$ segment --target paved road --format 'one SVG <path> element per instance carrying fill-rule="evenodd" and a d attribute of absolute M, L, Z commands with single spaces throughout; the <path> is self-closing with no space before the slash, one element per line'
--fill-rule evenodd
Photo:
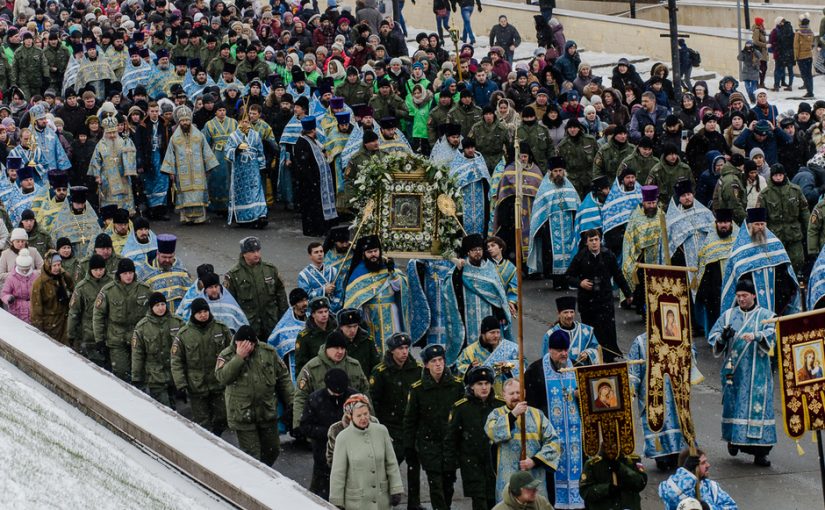
<path fill-rule="evenodd" d="M 800 457 L 780 426 L 778 432 L 779 442 L 770 457 L 773 464 L 769 469 L 752 466 L 749 456 L 730 457 L 720 437 L 721 403 L 719 372 L 721 361 L 714 358 L 703 338 L 696 338 L 699 367 L 705 376 L 705 381 L 693 389 L 692 410 L 700 445 L 708 454 L 712 466 L 711 473 L 744 509 L 771 509 L 794 510 L 820 507 L 823 499 L 818 468 L 816 444 L 807 438 L 800 442 L 806 454 Z M 206 225 L 191 227 L 179 226 L 175 221 L 153 224 L 155 233 L 174 233 L 179 237 L 178 254 L 193 274 L 196 265 L 207 262 L 214 264 L 216 271 L 223 273 L 235 263 L 239 255 L 239 240 L 249 234 L 261 237 L 264 258 L 277 264 L 288 290 L 295 286 L 298 271 L 307 264 L 305 247 L 312 239 L 301 236 L 300 223 L 295 215 L 279 211 L 271 214 L 270 226 L 264 231 L 247 230 L 228 226 L 215 217 Z M 527 281 L 525 285 L 525 349 L 528 360 L 536 360 L 541 354 L 540 342 L 548 324 L 555 319 L 555 298 L 561 294 L 542 281 Z M 311 453 L 292 446 L 290 438 L 285 436 L 283 453 L 274 467 L 308 487 L 311 471 Z M 644 328 L 642 321 L 630 312 L 616 310 L 620 346 L 626 353 L 632 341 Z M 658 509 L 662 507 L 657 494 L 658 484 L 667 476 L 657 471 L 652 461 L 644 461 L 649 473 L 648 486 L 643 494 L 643 509 Z M 459 481 L 455 508 L 470 508 L 469 500 L 462 498 Z M 637 450 L 642 450 L 641 430 L 637 427 Z M 426 498 L 426 479 L 422 475 L 422 495 Z M 225 438 L 234 443 L 234 437 L 226 433 Z M 779 402 L 778 391 L 775 400 Z"/>

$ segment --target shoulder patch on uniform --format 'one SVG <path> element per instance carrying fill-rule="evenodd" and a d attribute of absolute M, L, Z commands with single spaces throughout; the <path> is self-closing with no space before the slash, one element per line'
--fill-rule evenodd
<path fill-rule="evenodd" d="M 369 383 L 370 385 L 374 385 L 376 382 L 374 375 L 369 378 Z"/>
<path fill-rule="evenodd" d="M 468 402 L 468 400 L 466 397 L 459 400 L 454 403 L 453 407 L 457 407 L 464 404 Z"/>
<path fill-rule="evenodd" d="M 222 356 L 218 356 L 216 363 L 216 370 L 222 368 L 225 364 L 226 361 Z"/>
<path fill-rule="evenodd" d="M 298 382 L 298 388 L 301 390 L 305 390 L 307 386 L 307 382 L 305 378 L 302 377 Z"/>
<path fill-rule="evenodd" d="M 810 216 L 810 223 L 812 224 L 816 224 L 818 219 L 818 213 L 815 209 L 814 211 Z"/>
<path fill-rule="evenodd" d="M 585 481 L 587 477 L 586 473 L 583 472 L 580 477 L 580 479 L 583 483 Z"/>
<path fill-rule="evenodd" d="M 415 381 L 411 386 L 411 388 L 416 388 L 422 386 L 423 382 L 422 380 L 417 380 L 419 381 Z"/>
<path fill-rule="evenodd" d="M 98 293 L 95 303 L 95 308 L 100 308 L 103 304 L 105 297 L 105 296 L 102 290 Z"/>
<path fill-rule="evenodd" d="M 174 356 L 177 354 L 179 347 L 179 343 L 180 343 L 178 338 L 175 338 L 172 344 L 171 349 L 171 355 Z"/>

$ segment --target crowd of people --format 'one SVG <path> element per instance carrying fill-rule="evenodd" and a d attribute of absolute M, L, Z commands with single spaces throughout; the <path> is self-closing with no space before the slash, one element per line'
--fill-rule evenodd
<path fill-rule="evenodd" d="M 470 22 L 474 1 L 433 2 L 437 32 L 417 34 L 408 45 L 402 16 L 395 22 L 375 0 L 358 0 L 355 8 L 330 0 L 323 11 L 314 1 L 111 0 L 16 2 L 0 6 L 0 163 L 0 246 L 0 299 L 6 310 L 174 409 L 185 396 L 195 422 L 219 436 L 231 428 L 242 450 L 271 466 L 280 453 L 280 434 L 287 431 L 314 451 L 311 490 L 340 508 L 390 508 L 406 497 L 408 509 L 421 508 L 420 471 L 425 470 L 433 509 L 450 508 L 458 470 L 474 509 L 637 508 L 648 479 L 639 456 L 581 456 L 581 419 L 575 377 L 563 368 L 647 357 L 647 335 L 639 335 L 625 354 L 616 339 L 615 304 L 647 314 L 641 262 L 697 267 L 690 277 L 694 334 L 724 358 L 722 434 L 731 455 L 751 454 L 755 465 L 766 468 L 775 438 L 772 365 L 774 328 L 761 320 L 819 306 L 825 291 L 825 101 L 800 102 L 795 111 L 780 111 L 770 100 L 779 87 L 791 91 L 796 64 L 808 98 L 813 98 L 812 61 L 825 29 L 815 36 L 805 13 L 796 32 L 783 17 L 769 34 L 760 18 L 739 57 L 741 77 L 724 76 L 717 92 L 690 77 L 696 53 L 680 41 L 682 91 L 673 85 L 667 64 L 655 63 L 646 81 L 627 58 L 618 59 L 609 76 L 598 76 L 553 13 L 554 1 L 541 1 L 534 25 L 538 47 L 527 61 L 514 61 L 522 36 L 503 14 L 490 29 L 491 49 L 480 55 Z M 353 238 L 355 182 L 366 169 L 395 153 L 419 156 L 443 167 L 461 190 L 464 237 L 456 254 L 441 261 L 412 259 L 404 269 L 386 257 L 379 236 Z M 265 229 L 275 207 L 299 213 L 304 236 L 324 238 L 307 244 L 308 263 L 288 294 L 276 266 L 264 259 L 259 238 L 243 236 L 237 264 L 221 277 L 209 263 L 190 271 L 177 256 L 177 237 L 156 232 L 174 210 L 183 225 L 200 225 L 212 218 L 251 229 Z M 666 385 L 666 428 L 650 432 L 643 398 L 638 399 L 645 435 L 644 454 L 670 475 L 658 492 L 668 509 L 737 508 L 732 499 L 709 477 L 709 460 L 682 437 L 671 388 Z M 514 335 L 517 304 L 516 250 L 522 250 L 525 278 L 548 279 L 556 291 L 577 291 L 556 301 L 558 318 L 544 336 L 542 358 L 528 362 L 521 388 Z M 464 27 L 454 52 L 445 31 L 451 13 L 461 13 Z M 630 366 L 637 396 L 645 392 L 645 364 Z M 765 83 L 770 54 L 776 67 L 771 91 Z M 521 459 L 521 422 L 526 428 L 527 459 Z M 683 327 L 671 321 L 665 334 L 678 335 Z M 409 349 L 421 346 L 420 362 Z"/>

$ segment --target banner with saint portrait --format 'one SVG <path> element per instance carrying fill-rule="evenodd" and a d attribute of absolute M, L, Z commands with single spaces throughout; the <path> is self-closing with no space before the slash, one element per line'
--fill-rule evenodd
<path fill-rule="evenodd" d="M 653 432 L 662 431 L 666 417 L 664 377 L 669 377 L 681 430 L 688 445 L 695 446 L 695 431 L 690 410 L 690 397 L 692 374 L 692 364 L 691 297 L 688 276 L 689 268 L 674 266 L 640 264 L 644 271 L 646 290 L 648 348 L 646 391 L 646 404 L 648 425 Z"/>
<path fill-rule="evenodd" d="M 781 395 L 782 399 L 783 421 L 787 435 L 793 439 L 798 440 L 806 430 L 825 430 L 825 310 L 815 310 L 777 318 L 776 331 L 777 346 L 779 354 L 779 378 L 782 383 Z"/>
<path fill-rule="evenodd" d="M 635 431 L 627 363 L 621 362 L 604 365 L 581 366 L 576 368 L 577 386 L 579 390 L 579 402 L 582 421 L 582 437 L 583 451 L 586 456 L 602 455 L 615 460 L 619 454 L 630 455 L 635 451 Z"/>

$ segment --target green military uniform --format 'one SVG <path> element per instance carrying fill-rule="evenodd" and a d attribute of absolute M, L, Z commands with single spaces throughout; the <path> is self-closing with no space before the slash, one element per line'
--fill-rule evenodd
<path fill-rule="evenodd" d="M 803 230 L 809 225 L 810 217 L 807 202 L 801 189 L 798 185 L 791 183 L 786 177 L 783 185 L 776 185 L 771 178 L 768 182 L 767 187 L 760 192 L 758 203 L 767 210 L 767 226 L 783 244 L 794 269 L 799 274 L 802 270 L 805 258 L 803 248 Z"/>
<path fill-rule="evenodd" d="M 280 318 L 289 307 L 283 283 L 275 265 L 262 260 L 258 265 L 250 266 L 244 261 L 243 256 L 239 256 L 239 261 L 224 277 L 224 286 L 237 301 L 259 338 L 267 338 Z"/>
<path fill-rule="evenodd" d="M 210 50 L 205 44 L 200 50 L 200 54 L 201 64 L 204 69 L 208 69 L 209 64 L 216 58 L 220 56 L 220 46 L 216 44 L 214 49 Z"/>
<path fill-rule="evenodd" d="M 808 224 L 807 233 L 807 247 L 808 255 L 812 257 L 816 258 L 824 245 L 825 247 L 825 200 L 820 199 L 812 211 Z"/>
<path fill-rule="evenodd" d="M 75 281 L 79 283 L 80 279 L 75 276 L 78 271 L 78 267 L 80 263 L 80 259 L 73 254 L 71 257 L 62 259 L 62 267 Z"/>
<path fill-rule="evenodd" d="M 309 361 L 300 372 L 297 379 L 297 389 L 294 396 L 293 417 L 293 428 L 297 429 L 300 425 L 300 419 L 309 396 L 312 392 L 326 387 L 324 379 L 327 372 L 333 368 L 340 368 L 347 373 L 351 387 L 361 393 L 368 394 L 369 384 L 358 362 L 354 359 L 347 356 L 337 364 L 327 356 L 325 347 L 321 346 L 316 357 Z"/>
<path fill-rule="evenodd" d="M 65 72 L 68 65 L 70 55 L 68 51 L 62 44 L 58 43 L 56 47 L 47 44 L 43 52 L 49 68 L 49 73 L 50 83 L 57 87 L 62 83 Z"/>
<path fill-rule="evenodd" d="M 580 132 L 580 134 L 574 138 L 566 134 L 558 146 L 558 153 L 565 161 L 567 176 L 581 197 L 583 197 L 591 190 L 593 162 L 598 149 L 598 144 L 596 140 L 593 136 Z"/>
<path fill-rule="evenodd" d="M 189 60 L 195 57 L 196 50 L 191 44 L 187 43 L 185 44 L 179 43 L 174 45 L 170 52 L 170 61 L 174 61 L 176 58 L 183 57 Z"/>
<path fill-rule="evenodd" d="M 439 130 L 440 126 L 449 122 L 449 112 L 453 105 L 444 105 L 438 104 L 431 110 L 428 125 L 428 131 L 429 141 L 431 145 L 435 144 L 440 136 Z"/>
<path fill-rule="evenodd" d="M 399 120 L 407 118 L 409 114 L 406 103 L 397 95 L 392 93 L 388 96 L 384 97 L 380 93 L 373 96 L 369 101 L 369 106 L 373 108 L 374 112 L 373 117 L 380 122 L 380 119 L 384 117 L 394 117 Z"/>
<path fill-rule="evenodd" d="M 212 80 L 218 81 L 222 76 L 224 66 L 227 62 L 229 63 L 236 64 L 236 60 L 230 57 L 225 60 L 219 56 L 212 59 L 207 65 L 207 74 L 214 79 Z"/>
<path fill-rule="evenodd" d="M 646 182 L 652 168 L 659 163 L 659 159 L 652 155 L 646 157 L 642 156 L 638 150 L 634 150 L 633 153 L 626 157 L 620 164 L 618 169 L 617 176 L 626 168 L 634 169 L 636 176 L 636 180 L 641 183 Z"/>
<path fill-rule="evenodd" d="M 621 144 L 611 138 L 606 144 L 599 147 L 593 162 L 593 178 L 604 175 L 610 183 L 618 176 L 621 164 L 625 159 L 637 154 L 634 145 L 628 142 Z M 652 157 L 647 159 L 653 159 Z"/>
<path fill-rule="evenodd" d="M 467 137 L 475 124 L 482 121 L 482 109 L 474 104 L 466 105 L 457 102 L 448 113 L 448 118 L 450 122 L 461 126 L 461 137 Z M 477 147 L 483 147 L 481 146 L 476 139 Z"/>
<path fill-rule="evenodd" d="M 44 257 L 48 250 L 53 249 L 53 242 L 50 235 L 44 230 L 43 230 L 39 224 L 35 223 L 33 230 L 28 233 L 28 246 L 33 247 Z M 69 275 L 73 277 L 75 275 Z M 73 278 L 76 280 L 79 278 Z"/>
<path fill-rule="evenodd" d="M 131 339 L 135 326 L 143 317 L 147 311 L 148 301 L 151 291 L 146 285 L 135 281 L 127 285 L 117 279 L 106 284 L 100 291 L 96 299 L 93 317 L 94 340 L 96 344 L 105 344 L 109 351 L 112 372 L 119 378 L 128 382 L 130 377 L 131 369 Z"/>
<path fill-rule="evenodd" d="M 404 417 L 404 434 L 405 450 L 415 450 L 420 464 L 427 474 L 432 510 L 448 510 L 451 506 L 456 477 L 455 468 L 447 469 L 443 452 L 443 440 L 447 432 L 449 415 L 455 403 L 463 397 L 464 387 L 461 378 L 453 376 L 446 367 L 441 378 L 437 383 L 427 370 L 423 371 L 422 378 L 411 385 Z"/>
<path fill-rule="evenodd" d="M 406 461 L 407 466 L 408 496 L 407 501 L 408 507 L 420 507 L 420 464 L 416 454 L 414 448 L 407 449 L 404 440 L 404 416 L 410 387 L 420 379 L 423 366 L 411 354 L 400 368 L 392 358 L 391 352 L 387 352 L 383 362 L 374 367 L 369 380 L 371 401 L 376 416 L 381 424 L 387 427 L 392 441 L 394 451 L 399 464 Z"/>
<path fill-rule="evenodd" d="M 343 97 L 347 105 L 368 104 L 372 96 L 372 88 L 360 81 L 353 84 L 346 80 L 334 89 L 337 96 Z"/>
<path fill-rule="evenodd" d="M 245 59 L 236 67 L 236 76 L 242 83 L 247 84 L 256 78 L 257 78 L 264 82 L 269 74 L 269 69 L 266 63 L 260 59 L 256 59 L 254 63 L 253 63 Z"/>
<path fill-rule="evenodd" d="M 280 448 L 277 407 L 279 402 L 287 409 L 291 409 L 293 398 L 293 388 L 288 369 L 273 347 L 264 342 L 258 342 L 250 355 L 245 359 L 236 354 L 236 342 L 232 342 L 218 357 L 215 372 L 218 381 L 225 386 L 226 411 L 230 428 L 236 433 L 241 450 L 270 466 L 274 463 L 279 454 Z"/>
<path fill-rule="evenodd" d="M 91 256 L 79 260 L 76 264 L 72 274 L 76 281 L 89 273 L 89 263 Z M 105 262 L 107 274 L 111 275 L 115 274 L 119 263 L 122 257 L 121 257 L 113 252 L 109 258 Z"/>
<path fill-rule="evenodd" d="M 680 158 L 672 165 L 666 162 L 664 155 L 657 164 L 652 169 L 645 184 L 658 186 L 659 194 L 659 203 L 662 209 L 666 211 L 673 195 L 674 184 L 681 179 L 689 179 L 692 184 L 695 184 L 692 172 L 688 164 L 682 162 Z"/>
<path fill-rule="evenodd" d="M 511 143 L 507 129 L 503 126 L 499 120 L 495 119 L 491 124 L 487 124 L 483 120 L 474 124 L 469 132 L 469 136 L 475 139 L 477 147 L 484 149 L 482 153 L 489 171 L 492 174 L 495 168 L 505 155 L 505 148 Z"/>
<path fill-rule="evenodd" d="M 597 455 L 587 460 L 583 469 L 579 486 L 579 491 L 589 510 L 642 510 L 640 494 L 647 485 L 647 476 L 639 456 L 635 455 L 624 456 L 619 460 L 608 460 Z"/>
<path fill-rule="evenodd" d="M 172 378 L 170 353 L 174 337 L 185 323 L 168 310 L 163 316 L 158 316 L 150 309 L 144 318 L 139 321 L 132 336 L 132 383 L 139 387 L 146 384 L 150 396 L 168 407 L 175 408 L 173 379 Z"/>
<path fill-rule="evenodd" d="M 337 322 L 334 315 L 330 314 L 328 323 L 326 329 L 320 329 L 311 316 L 307 318 L 305 328 L 298 333 L 295 343 L 295 373 L 300 373 L 301 369 L 313 358 L 318 355 L 318 349 L 324 346 L 327 336 L 337 328 Z"/>
<path fill-rule="evenodd" d="M 532 125 L 521 124 L 518 129 L 518 139 L 529 144 L 535 163 L 543 173 L 547 171 L 548 162 L 551 157 L 555 155 L 556 149 L 554 145 L 548 129 L 542 124 L 536 122 Z"/>
<path fill-rule="evenodd" d="M 494 409 L 506 404 L 492 392 L 484 401 L 470 394 L 455 403 L 450 413 L 447 434 L 444 443 L 443 453 L 447 471 L 453 471 L 460 466 L 464 496 L 472 498 L 472 510 L 486 510 L 495 503 L 496 471 L 492 461 L 490 443 L 484 429 L 487 418 Z"/>
<path fill-rule="evenodd" d="M 741 226 L 746 217 L 746 209 L 747 199 L 742 179 L 742 174 L 740 170 L 729 163 L 725 163 L 720 173 L 720 177 L 714 190 L 712 201 L 714 212 L 719 209 L 731 209 L 733 212 L 733 221 Z"/>
<path fill-rule="evenodd" d="M 189 322 L 180 329 L 174 338 L 171 350 L 171 370 L 174 383 L 177 389 L 186 392 L 190 402 L 194 422 L 218 436 L 222 434 L 227 424 L 226 407 L 224 399 L 224 387 L 215 374 L 216 363 L 219 355 L 231 342 L 232 334 L 226 326 L 214 319 L 210 311 L 210 319 L 205 323 L 197 323 L 192 316 Z"/>
<path fill-rule="evenodd" d="M 7 58 L 3 58 L 6 56 L 1 49 L 0 51 L 0 90 L 8 90 L 11 84 L 12 69 L 12 65 Z"/>
<path fill-rule="evenodd" d="M 347 348 L 347 356 L 352 358 L 359 362 L 363 372 L 366 374 L 371 374 L 374 368 L 381 363 L 381 356 L 374 340 L 365 330 L 360 328 L 354 338 L 348 341 Z"/>
<path fill-rule="evenodd" d="M 106 366 L 106 356 L 95 347 L 95 341 L 93 323 L 94 304 L 101 289 L 113 280 L 108 274 L 99 279 L 95 279 L 88 272 L 86 277 L 77 284 L 70 300 L 67 325 L 69 342 L 73 349 L 79 352 L 93 362 L 102 367 Z"/>
<path fill-rule="evenodd" d="M 48 78 L 50 74 L 48 63 L 44 55 L 42 50 L 34 45 L 28 48 L 21 44 L 15 51 L 10 77 L 12 84 L 16 84 L 24 93 L 27 100 L 33 95 L 42 93 L 43 84 L 43 80 Z"/>

